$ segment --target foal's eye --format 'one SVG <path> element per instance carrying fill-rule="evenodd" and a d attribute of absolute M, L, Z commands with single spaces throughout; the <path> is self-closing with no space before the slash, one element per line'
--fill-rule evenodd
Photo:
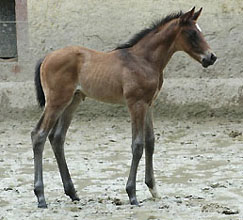
<path fill-rule="evenodd" d="M 190 45 L 192 45 L 193 48 L 197 48 L 198 46 L 199 40 L 199 36 L 196 30 L 187 30 L 185 33 L 188 41 Z"/>
<path fill-rule="evenodd" d="M 192 30 L 188 31 L 188 36 L 190 39 L 191 40 L 196 40 L 198 35 L 197 36 L 197 32 L 195 30 Z"/>

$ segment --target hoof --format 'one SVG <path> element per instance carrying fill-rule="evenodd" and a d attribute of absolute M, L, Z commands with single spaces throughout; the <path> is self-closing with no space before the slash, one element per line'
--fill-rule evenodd
<path fill-rule="evenodd" d="M 80 198 L 78 196 L 74 196 L 76 197 L 71 198 L 73 202 L 76 201 L 80 201 Z"/>
<path fill-rule="evenodd" d="M 38 203 L 38 208 L 46 209 L 47 208 L 47 204 L 44 202 L 42 203 Z"/>
<path fill-rule="evenodd" d="M 65 190 L 65 194 L 68 196 L 69 196 L 72 201 L 80 201 L 79 197 L 77 195 L 75 190 L 74 189 L 72 190 Z"/>
<path fill-rule="evenodd" d="M 69 195 L 72 201 L 80 201 L 80 200 L 76 193 L 73 195 Z"/>
<path fill-rule="evenodd" d="M 149 190 L 153 198 L 160 199 L 161 197 L 159 193 L 158 192 L 156 187 L 152 188 L 154 189 L 149 188 Z"/>
<path fill-rule="evenodd" d="M 138 204 L 137 199 L 131 199 L 130 202 L 130 204 L 135 206 L 139 206 L 139 202 Z"/>

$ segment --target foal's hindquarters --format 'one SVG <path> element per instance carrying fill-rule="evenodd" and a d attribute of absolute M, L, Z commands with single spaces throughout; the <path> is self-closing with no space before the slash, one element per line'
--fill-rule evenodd
<path fill-rule="evenodd" d="M 74 71 L 76 63 L 74 66 L 71 62 L 67 60 L 67 56 L 60 56 L 62 51 L 57 51 L 46 57 L 42 64 L 36 67 L 36 77 L 39 77 L 41 82 L 41 86 L 45 95 L 45 106 L 44 111 L 37 125 L 31 134 L 34 156 L 34 166 L 35 170 L 34 185 L 34 191 L 38 200 L 38 207 L 44 208 L 47 207 L 44 195 L 43 175 L 42 166 L 42 158 L 44 146 L 47 136 L 48 136 L 57 161 L 63 184 L 65 192 L 73 200 L 79 200 L 72 182 L 65 158 L 64 151 L 64 144 L 66 133 L 71 122 L 72 116 L 80 101 L 84 99 L 84 95 L 80 91 L 76 89 L 78 76 L 77 69 Z M 75 59 L 74 55 L 71 60 Z M 54 62 L 52 62 L 54 58 Z"/>

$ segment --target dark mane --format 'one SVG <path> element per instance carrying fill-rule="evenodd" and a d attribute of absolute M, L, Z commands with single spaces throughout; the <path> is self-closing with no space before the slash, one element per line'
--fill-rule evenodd
<path fill-rule="evenodd" d="M 149 33 L 152 31 L 156 30 L 159 27 L 166 24 L 167 23 L 171 21 L 180 17 L 184 13 L 181 11 L 177 13 L 173 13 L 161 19 L 154 22 L 153 22 L 151 26 L 142 30 L 136 34 L 127 42 L 118 46 L 115 50 L 119 49 L 123 49 L 128 48 L 133 46 L 137 43 Z"/>

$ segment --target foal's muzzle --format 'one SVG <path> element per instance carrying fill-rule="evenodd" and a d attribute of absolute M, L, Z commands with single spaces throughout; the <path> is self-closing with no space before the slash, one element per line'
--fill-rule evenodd
<path fill-rule="evenodd" d="M 217 59 L 216 55 L 213 53 L 209 53 L 208 55 L 203 57 L 202 60 L 202 66 L 206 68 L 209 66 L 214 64 Z"/>

